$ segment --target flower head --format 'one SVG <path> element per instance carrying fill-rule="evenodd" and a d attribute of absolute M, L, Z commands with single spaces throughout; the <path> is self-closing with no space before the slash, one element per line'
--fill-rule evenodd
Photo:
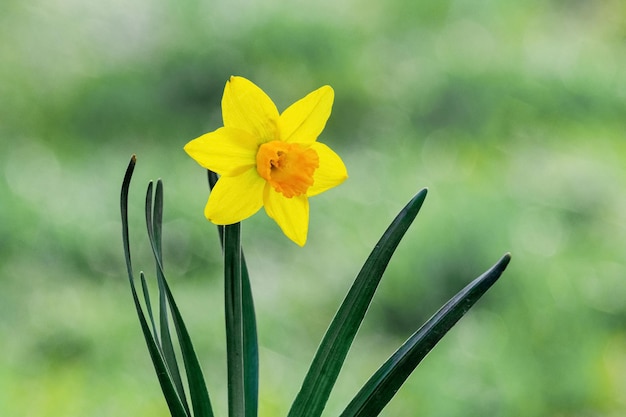
<path fill-rule="evenodd" d="M 347 171 L 340 157 L 327 146 L 317 141 L 330 115 L 334 97 L 333 89 L 329 86 L 323 86 L 290 106 L 280 114 L 271 99 L 258 87 L 250 81 L 241 77 L 231 77 L 226 84 L 222 101 L 223 127 L 192 140 L 183 149 L 202 166 L 217 173 L 220 177 L 209 197 L 204 213 L 208 220 L 219 225 L 233 224 L 253 215 L 263 206 L 267 214 L 276 221 L 286 236 L 302 247 L 306 242 L 309 219 L 309 198 L 338 185 L 347 178 Z"/>

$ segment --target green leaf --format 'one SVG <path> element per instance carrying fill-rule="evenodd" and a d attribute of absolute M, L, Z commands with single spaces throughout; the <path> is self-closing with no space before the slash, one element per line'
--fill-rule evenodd
<path fill-rule="evenodd" d="M 168 307 L 165 303 L 165 298 L 172 313 L 172 319 L 175 326 L 186 372 L 194 417 L 213 417 L 213 412 L 200 364 L 197 358 L 191 339 L 164 274 L 161 256 L 161 241 L 160 241 L 162 226 L 163 194 L 162 182 L 158 180 L 156 189 L 154 211 L 150 216 L 151 198 L 146 197 L 146 220 L 153 223 L 148 225 L 148 232 L 157 269 L 157 277 L 161 292 L 164 296 L 160 306 L 163 311 Z M 167 321 L 167 315 L 162 314 L 162 320 Z M 173 363 L 176 364 L 172 346 Z M 164 333 L 162 328 L 162 339 Z M 169 337 L 169 331 L 166 336 Z"/>
<path fill-rule="evenodd" d="M 167 367 L 156 342 L 151 333 L 140 303 L 135 286 L 131 259 L 128 226 L 128 196 L 130 184 L 136 161 L 135 155 L 133 155 L 130 161 L 122 184 L 120 201 L 122 226 L 122 236 L 125 258 L 131 291 L 136 310 L 144 338 L 158 378 L 164 396 L 172 417 L 189 417 L 174 386 Z"/>
<path fill-rule="evenodd" d="M 243 252 L 240 248 L 241 256 L 240 262 L 241 272 L 241 302 L 243 326 L 243 352 L 242 356 L 243 360 L 243 381 L 245 417 L 256 417 L 258 412 L 258 391 L 259 371 L 258 348 L 258 341 L 254 303 L 252 293 L 248 270 Z M 213 171 L 207 170 L 209 184 L 210 190 L 214 187 L 218 179 L 217 175 Z M 218 226 L 218 231 L 222 247 L 224 244 L 224 226 Z"/>
<path fill-rule="evenodd" d="M 164 278 L 163 285 L 172 314 L 172 318 L 176 329 L 183 359 L 185 367 L 192 405 L 195 417 L 213 417 L 213 413 L 209 396 L 198 358 L 193 347 L 191 339 L 167 282 Z"/>
<path fill-rule="evenodd" d="M 409 202 L 393 221 L 374 248 L 354 282 L 328 329 L 319 347 L 299 392 L 289 412 L 289 417 L 320 417 L 348 352 L 382 276 L 397 246 L 419 211 L 427 194 L 427 190 L 423 189 Z"/>
<path fill-rule="evenodd" d="M 159 289 L 159 320 L 161 340 L 161 347 L 162 353 L 171 375 L 176 389 L 188 414 L 190 414 L 185 392 L 180 373 L 169 329 L 169 324 L 165 291 L 163 287 L 164 278 L 162 273 L 163 267 L 161 233 L 162 228 L 163 198 L 163 193 L 162 182 L 159 180 L 156 188 L 154 206 L 153 205 L 153 181 L 149 182 L 146 194 L 145 203 L 145 215 L 147 228 L 149 239 L 153 247 L 156 266 L 157 281 Z M 155 331 L 154 336 L 158 343 L 157 333 Z M 148 300 L 147 296 L 144 297 Z"/>
<path fill-rule="evenodd" d="M 144 301 L 148 315 L 152 328 L 152 334 L 158 347 L 160 348 L 160 344 L 157 336 L 158 334 L 155 323 L 151 303 L 150 297 L 146 280 L 142 271 L 141 274 L 141 282 L 144 299 Z M 162 354 L 162 349 L 160 349 L 160 350 Z"/>
<path fill-rule="evenodd" d="M 457 322 L 481 297 L 498 280 L 510 261 L 510 254 L 505 254 L 498 262 L 482 275 L 468 285 L 451 299 L 398 349 L 376 372 L 368 381 L 346 408 L 340 417 L 370 417 L 377 416 L 392 398 L 408 377 L 422 360 L 430 351 Z"/>
<path fill-rule="evenodd" d="M 243 304 L 242 302 L 243 326 L 244 382 L 245 394 L 245 417 L 257 417 L 258 409 L 258 394 L 259 372 L 258 345 L 255 312 L 249 276 L 244 256 L 242 251 L 242 292 Z"/>

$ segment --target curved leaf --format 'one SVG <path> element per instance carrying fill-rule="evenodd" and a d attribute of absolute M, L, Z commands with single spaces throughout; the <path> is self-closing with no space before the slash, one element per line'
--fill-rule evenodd
<path fill-rule="evenodd" d="M 393 397 L 401 386 L 421 361 L 430 351 L 457 322 L 499 278 L 507 266 L 510 260 L 510 254 L 505 254 L 498 262 L 482 275 L 468 285 L 451 299 L 395 352 L 368 381 L 342 413 L 340 417 L 376 417 Z"/>
<path fill-rule="evenodd" d="M 427 194 L 427 189 L 423 189 L 407 204 L 390 225 L 374 248 L 357 277 L 331 323 L 319 347 L 299 392 L 289 412 L 288 417 L 320 417 L 351 345 L 384 272 L 397 246 L 419 211 Z"/>
<path fill-rule="evenodd" d="M 154 197 L 154 206 L 153 203 L 153 181 L 149 182 L 146 194 L 145 203 L 145 215 L 148 235 L 150 241 L 154 248 L 154 255 L 157 266 L 156 268 L 157 280 L 159 291 L 159 323 L 160 331 L 161 349 L 165 362 L 169 369 L 175 387 L 188 414 L 191 414 L 188 405 L 184 387 L 182 381 L 173 345 L 169 328 L 168 312 L 165 291 L 163 287 L 164 278 L 162 274 L 163 261 L 162 256 L 162 245 L 161 238 L 163 207 L 163 191 L 162 182 L 158 180 Z M 149 301 L 146 288 L 144 291 L 146 302 Z M 158 334 L 155 329 L 154 337 L 158 344 Z M 154 327 L 154 321 L 149 310 L 151 319 Z"/>
<path fill-rule="evenodd" d="M 154 211 L 151 211 L 151 186 L 146 199 L 146 219 L 148 223 L 148 233 L 157 269 L 157 276 L 160 292 L 161 323 L 162 341 L 170 338 L 167 325 L 166 300 L 172 313 L 172 318 L 177 334 L 186 373 L 194 417 L 214 417 L 209 396 L 200 365 L 187 329 L 168 284 L 164 274 L 161 252 L 161 237 L 163 202 L 163 189 L 161 180 L 159 180 L 156 187 Z M 172 346 L 170 346 L 174 370 L 178 370 Z M 183 390 L 181 397 L 185 395 Z"/>
<path fill-rule="evenodd" d="M 171 413 L 172 417 L 189 417 L 176 390 L 160 350 L 151 333 L 140 303 L 135 286 L 130 251 L 128 224 L 128 196 L 130 184 L 136 161 L 135 155 L 133 155 L 127 168 L 122 185 L 120 201 L 122 228 L 122 236 L 125 259 L 133 300 L 147 346 L 163 393 Z"/>

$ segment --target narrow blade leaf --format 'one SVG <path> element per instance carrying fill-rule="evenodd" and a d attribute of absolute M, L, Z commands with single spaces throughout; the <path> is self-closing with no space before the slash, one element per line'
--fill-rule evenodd
<path fill-rule="evenodd" d="M 136 163 L 136 159 L 135 155 L 132 155 L 124 177 L 121 189 L 120 202 L 123 246 L 125 257 L 125 261 L 127 268 L 127 273 L 132 282 L 133 273 L 130 251 L 128 224 L 128 197 L 130 184 Z"/>
<path fill-rule="evenodd" d="M 319 347 L 299 392 L 289 412 L 289 417 L 320 417 L 351 345 L 384 272 L 397 246 L 419 211 L 427 194 L 427 190 L 423 189 L 409 202 L 393 221 L 374 248 L 357 277 L 331 323 Z"/>
<path fill-rule="evenodd" d="M 161 341 L 161 347 L 164 359 L 169 369 L 176 389 L 188 414 L 190 414 L 190 412 L 175 353 L 169 329 L 168 317 L 165 293 L 163 287 L 162 267 L 163 268 L 161 241 L 162 208 L 163 202 L 162 181 L 158 180 L 156 188 L 154 206 L 153 203 L 153 181 L 149 182 L 147 189 L 145 201 L 145 213 L 146 223 L 149 239 L 153 248 L 156 266 L 157 281 L 159 289 L 159 322 Z M 157 338 L 156 332 L 154 337 Z"/>
<path fill-rule="evenodd" d="M 258 345 L 258 339 L 256 325 L 255 311 L 248 271 L 243 253 L 241 254 L 242 280 L 242 303 L 243 325 L 243 345 L 244 367 L 245 411 L 245 417 L 257 417 L 258 409 L 258 394 L 259 372 Z"/>
<path fill-rule="evenodd" d="M 141 327 L 160 385 L 172 417 L 188 417 L 190 416 L 183 404 L 173 383 L 169 370 L 159 349 L 154 339 L 151 334 L 145 317 L 142 310 L 133 280 L 131 278 L 131 290 Z"/>
<path fill-rule="evenodd" d="M 194 416 L 195 417 L 214 417 L 209 395 L 206 386 L 201 367 L 193 346 L 191 339 L 167 282 L 164 277 L 163 282 L 163 287 L 172 313 L 172 317 L 177 333 L 183 359 L 186 371 L 187 378 Z"/>
<path fill-rule="evenodd" d="M 141 283 L 144 297 L 144 301 L 152 329 L 152 333 L 154 337 L 157 346 L 160 346 L 159 341 L 157 336 L 158 334 L 154 320 L 151 302 L 147 284 L 143 271 L 141 274 Z"/>
<path fill-rule="evenodd" d="M 172 313 L 172 319 L 176 330 L 186 372 L 194 417 L 214 417 L 208 393 L 200 365 L 188 332 L 170 289 L 164 274 L 161 252 L 161 239 L 163 204 L 163 189 L 160 179 L 156 186 L 154 211 L 152 212 L 151 200 L 146 199 L 146 220 L 153 222 L 148 225 L 148 232 L 157 269 L 157 275 L 161 298 L 160 304 L 161 312 L 161 326 L 162 340 L 165 347 L 165 340 L 169 340 L 173 365 L 178 373 L 176 362 L 168 328 L 167 323 L 167 314 L 163 312 L 169 307 Z M 180 395 L 184 396 L 181 382 Z M 148 214 L 149 210 L 152 214 Z"/>
<path fill-rule="evenodd" d="M 505 254 L 498 262 L 482 275 L 468 285 L 451 299 L 395 352 L 367 382 L 343 412 L 340 417 L 370 417 L 377 416 L 393 397 L 398 390 L 421 361 L 442 338 L 500 277 L 510 261 L 510 254 Z"/>
<path fill-rule="evenodd" d="M 125 258 L 131 291 L 137 314 L 145 341 L 155 369 L 161 388 L 172 417 L 189 417 L 178 395 L 157 344 L 151 333 L 140 303 L 135 286 L 130 251 L 128 220 L 128 197 L 130 184 L 136 161 L 135 155 L 133 155 L 130 161 L 122 184 L 120 202 L 122 225 L 122 236 Z"/>

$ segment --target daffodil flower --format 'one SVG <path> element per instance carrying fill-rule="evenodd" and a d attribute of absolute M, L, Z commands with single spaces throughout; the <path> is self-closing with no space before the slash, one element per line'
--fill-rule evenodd
<path fill-rule="evenodd" d="M 286 236 L 302 247 L 306 243 L 309 219 L 309 198 L 342 183 L 347 177 L 347 171 L 341 158 L 327 146 L 317 141 L 330 115 L 335 91 L 329 86 L 323 86 L 293 104 L 280 114 L 271 99 L 256 85 L 243 77 L 231 77 L 226 84 L 222 100 L 223 127 L 192 140 L 183 149 L 202 166 L 217 173 L 220 177 L 210 195 L 204 213 L 207 219 L 218 225 L 234 224 L 253 215 L 263 206 L 268 216 L 275 220 Z"/>

